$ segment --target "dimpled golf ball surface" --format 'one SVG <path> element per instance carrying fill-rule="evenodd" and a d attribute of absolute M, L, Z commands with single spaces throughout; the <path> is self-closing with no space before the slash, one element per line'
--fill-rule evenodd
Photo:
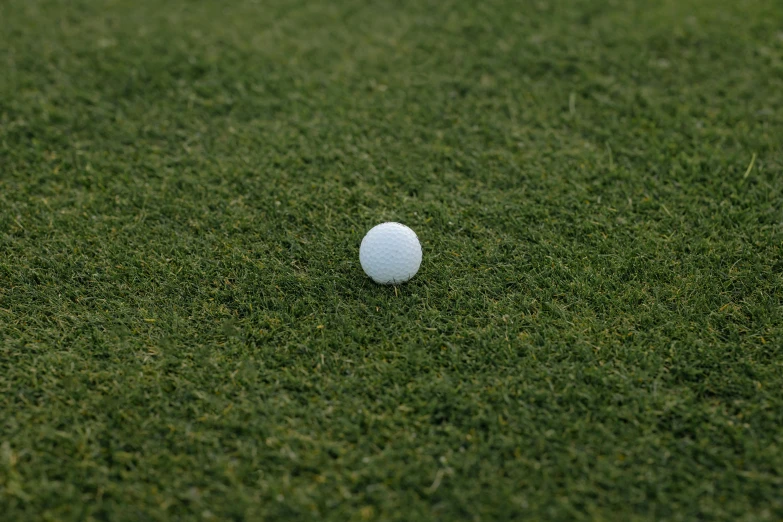
<path fill-rule="evenodd" d="M 408 227 L 399 223 L 389 222 L 377 225 L 370 230 L 363 239 L 360 248 L 360 263 L 366 274 L 376 282 L 380 284 L 395 284 L 405 282 L 414 276 L 419 269 L 422 259 L 422 251 L 420 243 L 415 233 Z"/>

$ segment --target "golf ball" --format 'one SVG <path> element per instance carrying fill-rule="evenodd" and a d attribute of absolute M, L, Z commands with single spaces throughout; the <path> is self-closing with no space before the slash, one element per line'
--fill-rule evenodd
<path fill-rule="evenodd" d="M 376 282 L 380 284 L 395 284 L 404 282 L 412 278 L 418 272 L 422 259 L 422 251 L 420 243 L 415 233 L 408 227 L 399 223 L 387 222 L 375 226 L 366 234 L 361 243 L 359 255 L 361 265 L 366 274 Z"/>

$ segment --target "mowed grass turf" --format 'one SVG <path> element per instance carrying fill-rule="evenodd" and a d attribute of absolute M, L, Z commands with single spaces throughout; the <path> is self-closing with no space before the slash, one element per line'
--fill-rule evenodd
<path fill-rule="evenodd" d="M 583 520 L 782 520 L 783 508 L 783 5 L 764 0 L 643 0 L 238 2 L 5 0 L 0 3 L 0 512 L 3 520 Z M 417 278 L 397 288 L 374 285 L 357 261 L 360 239 L 371 226 L 389 219 L 409 224 L 423 241 L 424 261 Z"/>

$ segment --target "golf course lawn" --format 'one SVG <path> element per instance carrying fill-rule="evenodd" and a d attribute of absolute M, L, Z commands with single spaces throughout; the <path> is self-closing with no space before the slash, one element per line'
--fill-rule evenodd
<path fill-rule="evenodd" d="M 783 4 L 776 0 L 234 0 L 0 0 L 0 519 L 68 521 L 363 521 L 660 520 L 779 521 L 783 519 Z M 373 284 L 359 265 L 359 244 L 370 227 L 385 221 L 403 222 L 417 233 L 423 248 L 422 268 L 410 282 L 395 287 Z"/>

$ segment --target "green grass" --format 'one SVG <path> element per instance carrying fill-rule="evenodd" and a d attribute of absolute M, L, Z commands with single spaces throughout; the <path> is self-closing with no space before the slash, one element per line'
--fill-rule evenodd
<path fill-rule="evenodd" d="M 0 512 L 3 520 L 580 520 L 782 520 L 783 510 L 783 8 L 773 0 L 339 1 L 104 1 L 0 0 Z M 399 288 L 375 286 L 360 270 L 357 245 L 371 225 L 399 220 L 419 233 L 425 258 L 417 278 Z"/>

